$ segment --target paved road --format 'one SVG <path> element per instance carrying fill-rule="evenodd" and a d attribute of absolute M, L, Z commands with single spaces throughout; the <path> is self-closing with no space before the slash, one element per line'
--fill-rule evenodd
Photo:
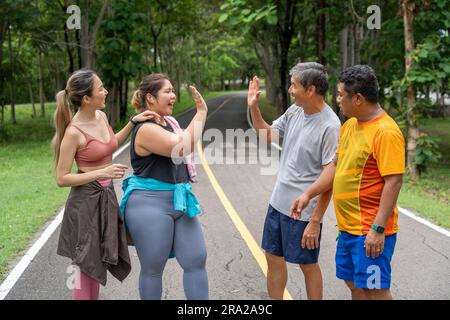
<path fill-rule="evenodd" d="M 256 159 L 257 149 L 248 147 L 247 162 L 239 164 L 212 164 L 212 157 L 217 156 L 218 149 L 223 152 L 242 151 L 245 146 L 226 145 L 213 151 L 209 142 L 203 141 L 203 148 L 211 170 L 226 197 L 250 233 L 244 237 L 232 221 L 229 214 L 212 185 L 210 179 L 202 165 L 197 166 L 199 182 L 194 185 L 194 190 L 203 208 L 204 213 L 200 218 L 206 240 L 208 252 L 207 268 L 209 276 L 210 299 L 267 299 L 265 276 L 247 243 L 249 236 L 260 244 L 262 233 L 262 229 L 268 202 L 276 177 L 275 175 L 261 175 L 261 165 L 249 162 Z M 396 299 L 450 299 L 450 238 L 443 235 L 401 214 L 399 220 L 400 230 L 395 254 L 393 260 L 393 275 L 392 292 Z M 28 267 L 5 299 L 71 299 L 71 292 L 66 286 L 67 278 L 71 275 L 65 271 L 71 265 L 69 260 L 56 255 L 56 245 L 59 232 L 59 227 Z M 226 129 L 249 129 L 246 117 L 246 98 L 244 94 L 232 94 L 209 100 L 209 116 L 206 128 L 224 133 Z M 350 296 L 342 281 L 335 278 L 334 271 L 335 240 L 337 233 L 334 213 L 330 209 L 325 216 L 320 261 L 324 278 L 324 298 L 329 299 L 348 299 Z M 139 299 L 138 286 L 139 262 L 134 248 L 130 248 L 133 269 L 129 277 L 122 284 L 109 275 L 107 286 L 101 289 L 100 299 Z M 182 271 L 174 258 L 168 261 L 164 275 L 163 299 L 185 299 L 182 287 Z M 289 265 L 288 291 L 294 299 L 306 299 L 303 277 L 297 265 Z M 179 117 L 180 124 L 186 126 L 193 115 L 193 110 Z M 129 164 L 129 153 L 127 149 L 114 161 Z M 119 180 L 115 185 L 119 199 L 122 195 Z M 276 152 L 269 158 L 276 163 Z M 235 158 L 243 161 L 243 153 Z"/>

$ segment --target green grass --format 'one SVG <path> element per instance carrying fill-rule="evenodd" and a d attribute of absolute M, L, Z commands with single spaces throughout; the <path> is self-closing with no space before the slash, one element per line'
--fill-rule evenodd
<path fill-rule="evenodd" d="M 9 124 L 10 114 L 10 108 L 5 110 L 6 129 L 11 139 L 6 143 L 0 143 L 0 192 L 1 196 L 0 207 L 0 282 L 4 279 L 8 270 L 8 264 L 25 250 L 33 236 L 41 229 L 44 224 L 55 216 L 56 212 L 64 203 L 70 188 L 58 188 L 54 178 L 52 149 L 50 143 L 54 133 L 52 117 L 55 109 L 55 103 L 46 103 L 46 117 L 31 119 L 31 104 L 17 105 L 16 110 L 17 124 L 13 126 Z M 175 104 L 174 114 L 178 114 L 188 109 L 194 105 L 194 100 L 184 91 L 180 101 Z M 205 100 L 225 94 L 222 92 L 207 92 L 203 93 Z M 134 109 L 130 106 L 128 111 L 130 115 L 134 113 Z M 116 125 L 118 130 L 123 123 Z M 39 113 L 39 105 L 36 106 Z"/>
<path fill-rule="evenodd" d="M 414 183 L 406 179 L 401 191 L 399 198 L 399 202 L 401 206 L 412 209 L 424 217 L 431 220 L 437 224 L 446 228 L 450 229 L 450 128 L 450 119 L 423 119 L 419 125 L 420 129 L 427 133 L 431 136 L 439 139 L 439 150 L 442 156 L 438 163 L 431 165 L 427 172 L 423 173 L 419 180 Z"/>
<path fill-rule="evenodd" d="M 55 212 L 63 203 L 68 193 L 68 189 L 57 188 L 53 173 L 53 157 L 50 142 L 53 135 L 53 128 L 51 124 L 51 118 L 55 107 L 55 103 L 48 103 L 46 110 L 48 115 L 44 118 L 31 119 L 31 106 L 21 105 L 16 108 L 18 125 L 12 126 L 7 124 L 7 129 L 11 139 L 8 144 L 0 144 L 0 192 L 2 199 L 0 203 L 0 281 L 3 277 L 10 260 L 25 248 L 33 235 L 44 223 L 54 216 Z M 5 116 L 9 117 L 9 109 Z"/>

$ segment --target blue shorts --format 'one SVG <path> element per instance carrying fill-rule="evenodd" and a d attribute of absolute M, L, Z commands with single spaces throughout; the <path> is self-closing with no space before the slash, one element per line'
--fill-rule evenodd
<path fill-rule="evenodd" d="M 320 223 L 319 248 L 311 250 L 301 247 L 301 242 L 305 228 L 308 224 L 308 222 L 295 220 L 288 216 L 279 212 L 270 205 L 269 206 L 264 227 L 262 243 L 262 247 L 266 252 L 276 256 L 283 256 L 286 262 L 301 264 L 312 264 L 317 263 L 320 250 L 320 244 L 322 225 Z"/>
<path fill-rule="evenodd" d="M 364 246 L 366 235 L 358 236 L 350 234 L 346 232 L 341 232 L 337 241 L 337 247 L 335 260 L 336 264 L 336 276 L 340 279 L 354 282 L 355 287 L 369 289 L 389 289 L 391 280 L 391 261 L 396 243 L 397 235 L 395 234 L 387 236 L 385 238 L 384 250 L 381 255 L 374 259 L 366 256 L 366 250 Z"/>

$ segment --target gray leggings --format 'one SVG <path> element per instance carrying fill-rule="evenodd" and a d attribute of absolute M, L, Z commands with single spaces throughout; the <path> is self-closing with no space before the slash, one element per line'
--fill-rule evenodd
<path fill-rule="evenodd" d="M 208 300 L 208 281 L 205 267 L 207 252 L 201 228 L 198 217 L 190 218 L 184 214 L 173 209 L 173 191 L 159 191 L 135 190 L 129 197 L 126 208 L 126 223 L 135 245 L 141 266 L 139 282 L 140 299 L 161 299 L 162 291 L 162 275 L 165 265 L 172 250 L 184 271 L 183 282 L 186 298 L 190 300 Z"/>

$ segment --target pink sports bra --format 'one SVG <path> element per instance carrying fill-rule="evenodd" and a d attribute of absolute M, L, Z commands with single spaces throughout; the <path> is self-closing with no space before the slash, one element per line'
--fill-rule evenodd
<path fill-rule="evenodd" d="M 85 136 L 86 142 L 86 146 L 76 152 L 75 156 L 75 160 L 78 167 L 95 167 L 110 163 L 112 163 L 112 155 L 114 151 L 118 149 L 118 142 L 116 138 L 112 129 L 102 114 L 101 117 L 105 123 L 108 129 L 110 137 L 109 142 L 105 143 L 97 139 L 91 135 L 82 130 L 75 125 L 70 124 L 77 129 Z"/>

